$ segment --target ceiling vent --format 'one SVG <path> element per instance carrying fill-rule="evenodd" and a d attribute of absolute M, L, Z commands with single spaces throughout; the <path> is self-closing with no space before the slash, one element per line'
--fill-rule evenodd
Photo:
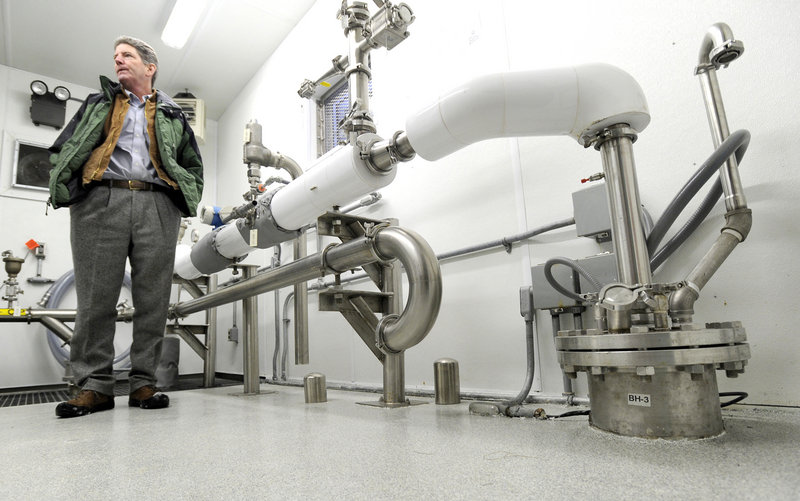
<path fill-rule="evenodd" d="M 187 91 L 176 94 L 172 100 L 181 107 L 188 120 L 188 121 L 194 132 L 197 141 L 200 145 L 205 143 L 205 104 L 203 100 L 197 98 Z"/>

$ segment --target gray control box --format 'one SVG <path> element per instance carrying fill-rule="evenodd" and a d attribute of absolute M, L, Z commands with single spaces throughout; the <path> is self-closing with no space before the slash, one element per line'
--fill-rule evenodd
<path fill-rule="evenodd" d="M 544 276 L 544 263 L 531 268 L 533 288 L 533 307 L 539 310 L 574 306 L 578 304 L 575 300 L 569 298 L 556 291 L 549 283 Z M 615 253 L 604 253 L 584 258 L 575 260 L 603 285 L 618 281 Z M 573 290 L 573 277 L 578 274 L 567 266 L 556 264 L 551 269 L 554 278 L 567 289 Z M 580 289 L 582 293 L 589 292 L 596 292 L 595 288 L 584 278 L 580 276 Z"/>
<path fill-rule="evenodd" d="M 595 238 L 599 242 L 605 242 L 611 240 L 611 221 L 608 207 L 608 197 L 605 183 L 597 183 L 589 187 L 572 193 L 574 217 L 576 222 L 576 230 L 578 236 Z"/>

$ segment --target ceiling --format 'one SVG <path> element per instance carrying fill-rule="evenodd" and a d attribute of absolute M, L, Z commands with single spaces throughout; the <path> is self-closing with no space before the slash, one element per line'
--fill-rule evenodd
<path fill-rule="evenodd" d="M 96 89 L 99 85 L 97 76 L 102 74 L 114 79 L 113 62 L 113 40 L 122 34 L 146 40 L 158 53 L 160 63 L 156 87 L 172 95 L 187 88 L 197 97 L 205 100 L 207 117 L 216 121 L 241 90 L 313 4 L 315 0 L 209 0 L 194 32 L 183 49 L 178 50 L 165 46 L 159 38 L 175 0 L 0 0 L 0 64 Z"/>

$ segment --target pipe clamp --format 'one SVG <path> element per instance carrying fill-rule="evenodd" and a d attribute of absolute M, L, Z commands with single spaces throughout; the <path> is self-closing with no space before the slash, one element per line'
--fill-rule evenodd
<path fill-rule="evenodd" d="M 389 314 L 381 318 L 377 324 L 375 333 L 376 335 L 376 347 L 385 353 L 390 354 L 397 354 L 402 353 L 403 350 L 395 350 L 391 348 L 386 344 L 385 335 L 385 329 L 389 326 L 397 322 L 400 317 L 398 314 Z"/>

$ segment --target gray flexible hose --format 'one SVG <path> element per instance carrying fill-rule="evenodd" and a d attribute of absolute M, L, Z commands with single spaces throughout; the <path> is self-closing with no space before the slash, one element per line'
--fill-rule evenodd
<path fill-rule="evenodd" d="M 651 269 L 655 270 L 684 243 L 687 238 L 693 233 L 706 218 L 722 195 L 723 191 L 720 180 L 718 177 L 703 201 L 698 208 L 687 221 L 673 237 L 657 251 L 652 256 L 650 260 Z M 741 148 L 736 151 L 735 156 L 738 164 L 740 164 L 748 145 L 744 144 Z"/>
<path fill-rule="evenodd" d="M 555 264 L 559 264 L 567 266 L 577 272 L 585 278 L 599 291 L 602 286 L 599 281 L 577 262 L 568 258 L 562 257 L 554 257 L 545 262 L 544 269 L 544 275 L 549 284 L 558 292 L 578 302 L 586 302 L 585 298 L 570 290 L 562 286 L 552 275 L 552 268 Z"/>
<path fill-rule="evenodd" d="M 526 331 L 526 345 L 527 367 L 526 377 L 523 387 L 518 395 L 511 400 L 503 402 L 505 405 L 512 406 L 520 405 L 527 398 L 533 383 L 535 367 L 534 338 L 534 323 L 533 319 L 525 319 Z"/>
<path fill-rule="evenodd" d="M 56 308 L 63 296 L 74 283 L 74 270 L 70 270 L 62 275 L 48 290 L 45 296 L 48 297 L 45 307 Z M 64 346 L 60 338 L 54 333 L 47 328 L 47 339 L 50 350 L 54 357 L 63 368 L 70 359 L 69 352 Z M 123 368 L 130 367 L 130 347 L 121 354 L 115 358 L 113 363 L 116 364 L 128 359 Z M 130 290 L 131 286 L 131 279 L 130 274 L 126 272 L 122 284 Z"/>
<path fill-rule="evenodd" d="M 675 196 L 656 223 L 647 240 L 648 253 L 654 255 L 660 243 L 677 218 L 700 189 L 719 169 L 732 155 L 736 155 L 737 160 L 741 158 L 746 150 L 750 140 L 750 133 L 746 130 L 739 130 L 734 132 L 723 141 L 720 145 L 697 170 Z"/>

